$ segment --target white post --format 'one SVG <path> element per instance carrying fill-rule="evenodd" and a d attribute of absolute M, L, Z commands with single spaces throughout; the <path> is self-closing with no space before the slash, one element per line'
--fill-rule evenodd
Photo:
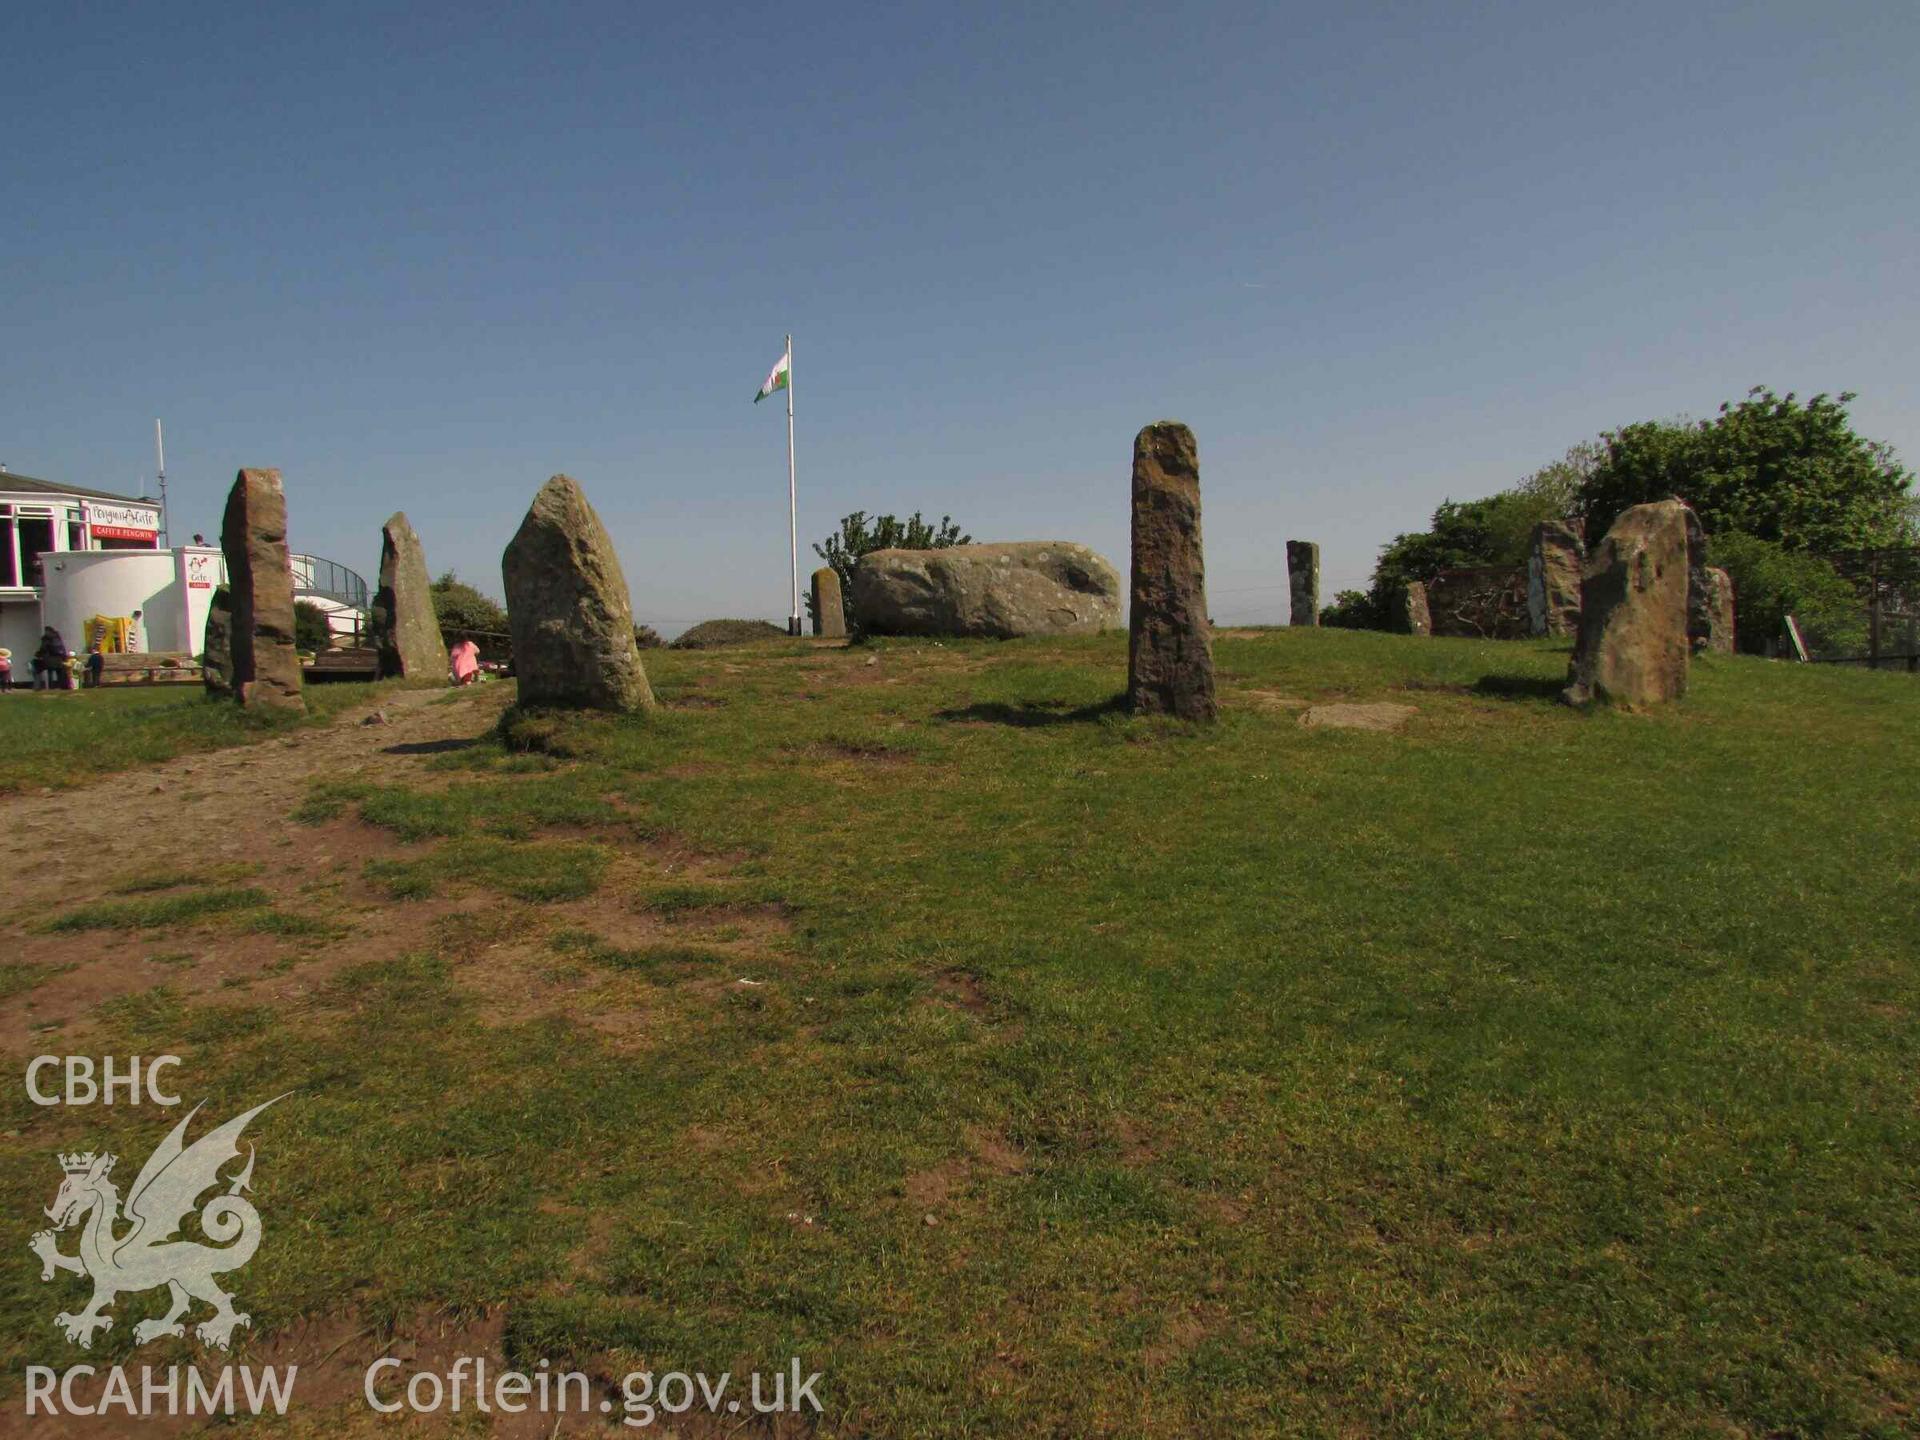
<path fill-rule="evenodd" d="M 789 634 L 796 637 L 802 634 L 797 552 L 797 492 L 795 479 L 793 405 L 794 381 L 792 359 L 792 342 L 790 333 L 786 338 L 788 444 L 789 454 L 790 544 L 791 574 L 791 606 L 789 622 Z"/>
<path fill-rule="evenodd" d="M 156 437 L 157 471 L 159 497 L 161 504 L 160 531 L 161 549 L 170 547 L 169 519 L 166 492 L 166 471 L 164 457 L 164 445 L 161 421 L 157 416 L 155 423 Z"/>

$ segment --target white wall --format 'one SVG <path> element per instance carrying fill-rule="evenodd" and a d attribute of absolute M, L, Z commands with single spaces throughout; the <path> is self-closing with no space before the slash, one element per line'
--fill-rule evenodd
<path fill-rule="evenodd" d="M 31 683 L 31 656 L 38 647 L 42 626 L 39 604 L 29 598 L 0 600 L 0 646 L 12 651 L 13 682 L 17 687 Z"/>
<path fill-rule="evenodd" d="M 185 642 L 176 648 L 198 656 L 203 648 L 207 614 L 216 589 L 227 581 L 222 552 L 216 547 L 183 546 L 176 549 L 179 594 L 183 597 Z M 151 642 L 149 648 L 161 648 Z"/>
<path fill-rule="evenodd" d="M 167 551 L 122 550 L 48 552 L 44 560 L 45 585 L 42 604 L 8 602 L 0 608 L 0 642 L 13 650 L 18 673 L 23 652 L 36 648 L 43 625 L 55 625 L 74 652 L 84 651 L 85 621 L 93 615 L 129 616 L 136 607 L 142 611 L 144 649 L 199 654 L 203 648 L 206 618 L 215 589 L 226 582 L 224 561 L 219 548 L 186 546 Z M 350 637 L 361 613 L 328 598 L 298 593 L 303 577 L 297 575 L 296 595 L 325 609 L 335 635 Z"/>
<path fill-rule="evenodd" d="M 130 616 L 135 609 L 141 610 L 144 648 L 149 651 L 199 651 L 199 644 L 189 642 L 178 556 L 170 551 L 50 551 L 44 558 L 43 624 L 57 627 L 71 651 L 84 651 L 85 623 L 93 615 Z"/>

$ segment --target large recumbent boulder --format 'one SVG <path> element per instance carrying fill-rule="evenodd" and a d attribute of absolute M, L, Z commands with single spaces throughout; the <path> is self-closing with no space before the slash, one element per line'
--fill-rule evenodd
<path fill-rule="evenodd" d="M 1119 627 L 1121 614 L 1121 581 L 1113 566 L 1090 548 L 1069 542 L 1038 541 L 967 545 L 928 550 L 889 549 L 871 552 L 860 559 L 853 574 L 853 620 L 866 634 L 1010 638 L 1031 635 L 1086 634 Z"/>

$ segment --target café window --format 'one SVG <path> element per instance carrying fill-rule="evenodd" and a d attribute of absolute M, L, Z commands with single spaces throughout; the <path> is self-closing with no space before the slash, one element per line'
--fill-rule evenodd
<path fill-rule="evenodd" d="M 44 583 L 41 554 L 55 549 L 55 522 L 51 509 L 41 509 L 36 513 L 23 506 L 16 509 L 16 526 L 20 576 L 25 577 L 21 583 L 31 587 L 41 587 Z"/>
<path fill-rule="evenodd" d="M 66 525 L 67 539 L 65 548 L 70 551 L 79 551 L 85 548 L 84 541 L 85 531 L 81 512 L 70 508 L 66 513 Z"/>
<path fill-rule="evenodd" d="M 10 506 L 0 506 L 0 587 L 13 587 L 18 585 L 18 567 L 15 543 L 15 527 Z"/>

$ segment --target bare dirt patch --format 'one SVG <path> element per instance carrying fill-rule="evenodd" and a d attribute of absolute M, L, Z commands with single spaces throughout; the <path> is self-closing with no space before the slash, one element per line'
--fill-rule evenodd
<path fill-rule="evenodd" d="M 934 989 L 941 1002 L 952 1008 L 976 1015 L 983 1015 L 989 1010 L 989 1001 L 981 981 L 971 973 L 958 970 L 948 970 L 935 977 Z"/>
<path fill-rule="evenodd" d="M 1145 1347 L 1141 1356 L 1144 1367 L 1150 1371 L 1157 1371 L 1193 1352 L 1202 1343 L 1223 1329 L 1224 1317 L 1216 1306 L 1177 1312 L 1168 1317 L 1159 1338 Z"/>
<path fill-rule="evenodd" d="M 1165 1146 L 1161 1136 L 1150 1130 L 1133 1117 L 1125 1114 L 1114 1117 L 1110 1127 L 1110 1132 L 1119 1149 L 1119 1157 L 1124 1164 L 1134 1167 L 1152 1164 Z"/>
<path fill-rule="evenodd" d="M 1026 1170 L 1026 1157 L 1002 1135 L 977 1127 L 966 1134 L 967 1150 L 936 1165 L 907 1175 L 902 1182 L 902 1192 L 909 1207 L 932 1217 L 952 1198 L 963 1195 L 984 1178 L 1016 1176 Z"/>
<path fill-rule="evenodd" d="M 977 1163 L 988 1172 L 1004 1175 L 1021 1174 L 1027 1167 L 1027 1156 L 1003 1135 L 983 1128 L 977 1128 L 968 1132 L 969 1147 Z"/>
<path fill-rule="evenodd" d="M 932 1210 L 944 1202 L 954 1188 L 963 1183 L 970 1167 L 965 1157 L 957 1157 L 935 1167 L 908 1175 L 903 1184 L 903 1191 L 909 1206 L 921 1210 Z"/>
<path fill-rule="evenodd" d="M 367 860 L 389 856 L 403 844 L 392 830 L 364 823 L 354 818 L 339 817 L 303 827 L 303 862 L 317 869 L 333 868 L 343 872 L 359 873 Z"/>
<path fill-rule="evenodd" d="M 827 741 L 798 746 L 791 752 L 827 760 L 843 760 L 855 762 L 863 767 L 882 766 L 902 766 L 914 764 L 917 757 L 910 753 L 876 743 L 855 741 Z"/>

